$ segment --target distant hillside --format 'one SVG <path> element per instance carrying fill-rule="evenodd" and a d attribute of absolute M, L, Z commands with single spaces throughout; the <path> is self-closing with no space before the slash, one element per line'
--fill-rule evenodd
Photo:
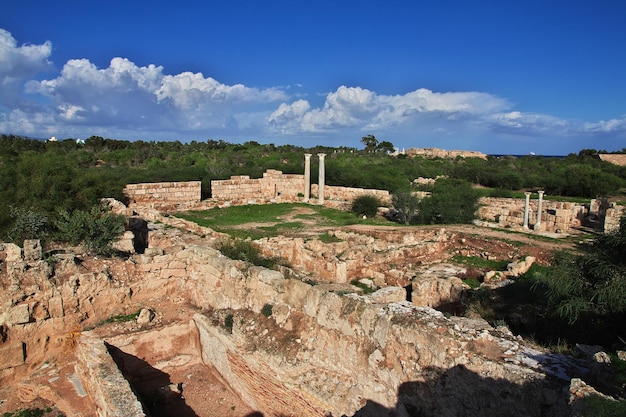
<path fill-rule="evenodd" d="M 615 165 L 622 166 L 626 166 L 626 154 L 598 154 L 598 157 L 603 161 L 608 162 Z"/>

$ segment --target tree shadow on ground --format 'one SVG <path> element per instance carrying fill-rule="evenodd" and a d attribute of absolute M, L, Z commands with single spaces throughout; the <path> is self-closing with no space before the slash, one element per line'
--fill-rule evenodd
<path fill-rule="evenodd" d="M 168 374 L 151 366 L 148 362 L 133 355 L 129 354 L 114 346 L 106 343 L 107 348 L 111 356 L 141 402 L 147 417 L 198 417 L 194 410 L 185 403 L 184 393 L 177 392 L 182 384 L 173 384 Z"/>
<path fill-rule="evenodd" d="M 361 408 L 352 417 L 518 417 L 545 417 L 569 415 L 568 398 L 568 386 L 565 382 L 554 379 L 532 380 L 520 385 L 507 380 L 482 376 L 461 365 L 445 370 L 434 368 L 424 369 L 423 373 L 426 377 L 423 382 L 406 382 L 399 387 L 396 406 L 390 409 L 370 400 Z"/>

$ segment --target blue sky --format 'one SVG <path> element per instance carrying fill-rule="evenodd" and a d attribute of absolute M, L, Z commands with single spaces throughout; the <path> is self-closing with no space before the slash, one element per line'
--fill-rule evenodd
<path fill-rule="evenodd" d="M 626 145 L 626 2 L 622 0 L 480 1 L 441 0 L 423 1 L 293 1 L 131 1 L 65 0 L 61 2 L 21 0 L 0 6 L 0 132 L 36 137 L 85 138 L 94 135 L 119 139 L 202 141 L 219 138 L 231 142 L 257 141 L 263 143 L 363 147 L 359 140 L 370 133 L 401 148 L 418 147 L 477 150 L 488 153 L 563 155 L 586 148 L 622 150 Z"/>

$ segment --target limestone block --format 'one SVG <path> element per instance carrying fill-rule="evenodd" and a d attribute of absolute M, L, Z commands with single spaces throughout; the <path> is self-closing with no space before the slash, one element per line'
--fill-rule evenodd
<path fill-rule="evenodd" d="M 369 298 L 375 303 L 386 303 L 399 302 L 406 301 L 407 295 L 406 290 L 402 287 L 397 287 L 389 286 L 381 289 L 369 295 Z"/>
<path fill-rule="evenodd" d="M 4 323 L 10 326 L 18 324 L 24 324 L 30 322 L 30 310 L 28 304 L 20 304 L 13 307 L 9 308 L 5 315 L 4 319 Z"/>
<path fill-rule="evenodd" d="M 135 237 L 134 233 L 131 231 L 126 231 L 119 240 L 112 244 L 112 248 L 119 251 L 129 253 L 135 253 L 133 241 Z"/>
<path fill-rule="evenodd" d="M 510 263 L 507 266 L 507 271 L 509 276 L 518 277 L 526 273 L 530 268 L 534 262 L 535 262 L 536 258 L 531 256 L 527 256 L 524 260 L 519 261 Z"/>
<path fill-rule="evenodd" d="M 78 362 L 78 369 L 89 393 L 98 407 L 103 416 L 116 417 L 145 417 L 141 404 L 133 392 L 128 382 L 124 377 L 108 352 L 103 340 L 98 338 L 90 332 L 83 332 L 80 337 L 76 354 Z"/>
<path fill-rule="evenodd" d="M 5 346 L 0 347 L 0 370 L 11 368 L 24 364 L 25 360 L 25 345 L 23 342 L 20 342 Z"/>
<path fill-rule="evenodd" d="M 256 277 L 259 281 L 272 287 L 273 290 L 279 293 L 284 293 L 285 289 L 284 283 L 285 281 L 284 276 L 278 271 L 268 269 L 261 267 L 254 267 L 250 269 L 250 273 L 251 277 Z"/>
<path fill-rule="evenodd" d="M 53 297 L 48 300 L 48 309 L 49 313 L 52 318 L 57 318 L 62 317 L 64 316 L 63 303 L 62 297 L 58 296 L 60 297 Z"/>
<path fill-rule="evenodd" d="M 449 303 L 458 301 L 461 294 L 466 287 L 461 279 L 454 277 L 442 278 L 430 276 L 421 277 L 412 283 L 412 304 L 419 306 L 423 306 L 434 307 L 445 303 Z"/>
<path fill-rule="evenodd" d="M 42 250 L 41 241 L 38 239 L 28 239 L 24 240 L 23 249 L 24 256 L 24 260 L 28 262 L 33 261 L 38 261 L 42 259 Z"/>
<path fill-rule="evenodd" d="M 140 313 L 137 319 L 137 324 L 145 324 L 149 323 L 154 319 L 155 315 L 154 311 L 152 309 L 146 308 L 142 308 L 144 309 L 141 309 Z"/>
<path fill-rule="evenodd" d="M 20 247 L 12 243 L 6 243 L 4 244 L 6 256 L 6 262 L 18 262 L 22 261 L 22 251 Z"/>

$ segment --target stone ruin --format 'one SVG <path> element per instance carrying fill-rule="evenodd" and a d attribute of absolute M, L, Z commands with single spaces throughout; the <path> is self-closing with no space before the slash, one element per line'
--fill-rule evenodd
<path fill-rule="evenodd" d="M 147 416 L 146 397 L 135 395 L 146 389 L 144 384 L 157 383 L 158 398 L 173 397 L 190 411 L 203 398 L 187 394 L 196 383 L 196 392 L 202 392 L 202 369 L 213 369 L 250 410 L 269 416 L 559 416 L 568 414 L 569 379 L 587 372 L 582 364 L 549 353 L 479 319 L 447 316 L 431 307 L 443 304 L 463 290 L 464 283 L 453 279 L 457 271 L 443 262 L 450 244 L 460 238 L 443 229 L 402 233 L 350 230 L 333 231 L 340 241 L 326 245 L 316 240 L 289 240 L 258 243 L 288 255 L 293 266 L 276 271 L 227 258 L 214 248 L 221 235 L 207 229 L 148 208 L 133 207 L 149 222 L 147 244 L 142 253 L 131 253 L 127 259 L 97 259 L 62 251 L 44 258 L 38 242 L 27 242 L 23 249 L 7 243 L 1 249 L 3 342 L 0 346 L 0 381 L 18 380 L 17 393 L 24 402 L 45 397 L 68 416 Z M 144 318 L 124 327 L 98 327 L 105 318 L 138 310 L 145 310 Z M 347 282 L 358 276 L 367 277 L 378 290 L 368 295 L 361 294 Z M 170 410 L 171 401 L 159 404 L 167 415 L 182 415 Z M 227 405 L 213 415 L 231 415 Z"/>
<path fill-rule="evenodd" d="M 589 373 L 587 364 L 549 353 L 481 320 L 446 315 L 436 309 L 457 302 L 467 287 L 457 276 L 460 271 L 445 263 L 452 242 L 465 239 L 443 229 L 427 229 L 413 233 L 343 228 L 329 231 L 339 241 L 331 243 L 297 237 L 264 239 L 256 243 L 269 255 L 279 254 L 291 265 L 274 271 L 224 257 L 215 247 L 221 236 L 213 231 L 158 211 L 290 200 L 345 207 L 355 196 L 375 191 L 318 185 L 306 187 L 307 177 L 269 171 L 258 181 L 244 177 L 212 182 L 212 198 L 202 201 L 200 182 L 129 185 L 125 190 L 132 203 L 129 207 L 109 200 L 110 207 L 131 217 L 134 230 L 126 233 L 116 247 L 128 253 L 128 258 L 99 259 L 66 250 L 44 252 L 38 241 L 26 241 L 23 249 L 9 243 L 0 246 L 0 395 L 10 381 L 22 402 L 46 398 L 68 416 L 142 416 L 150 413 L 146 398 L 152 398 L 165 415 L 232 416 L 233 405 L 199 415 L 194 407 L 207 397 L 202 385 L 208 368 L 236 395 L 243 415 L 288 416 L 560 416 L 570 414 L 569 401 L 587 389 L 570 387 L 570 379 Z M 562 223 L 555 220 L 579 209 L 561 206 L 551 219 L 552 202 L 535 203 L 528 198 L 520 204 L 517 200 L 492 200 L 481 216 L 504 225 L 550 230 L 551 224 L 568 227 L 580 219 L 577 215 Z M 141 317 L 127 325 L 102 326 L 108 318 L 141 310 Z M 349 283 L 356 279 L 376 290 L 366 296 Z"/>
<path fill-rule="evenodd" d="M 334 208 L 348 210 L 355 199 L 363 195 L 374 195 L 386 206 L 391 206 L 391 194 L 385 190 L 332 186 L 325 185 L 325 154 L 318 154 L 319 162 L 319 184 L 310 184 L 311 154 L 305 154 L 305 174 L 285 174 L 277 170 L 267 170 L 262 178 L 252 179 L 248 176 L 234 176 L 226 180 L 211 180 L 211 198 L 202 200 L 201 183 L 197 181 L 181 182 L 130 184 L 125 187 L 124 192 L 129 199 L 131 206 L 139 206 L 152 208 L 162 211 L 200 210 L 233 205 L 293 202 L 301 202 L 323 205 Z M 604 232 L 609 232 L 619 227 L 619 220 L 626 211 L 625 207 L 602 199 L 593 199 L 587 204 L 558 201 L 544 198 L 544 191 L 539 190 L 537 194 L 538 198 L 531 198 L 533 193 L 527 192 L 525 199 L 484 197 L 480 199 L 476 219 L 486 225 L 491 225 L 528 232 L 566 234 L 582 227 L 587 227 Z M 417 183 L 429 183 L 428 179 L 418 178 Z"/>

